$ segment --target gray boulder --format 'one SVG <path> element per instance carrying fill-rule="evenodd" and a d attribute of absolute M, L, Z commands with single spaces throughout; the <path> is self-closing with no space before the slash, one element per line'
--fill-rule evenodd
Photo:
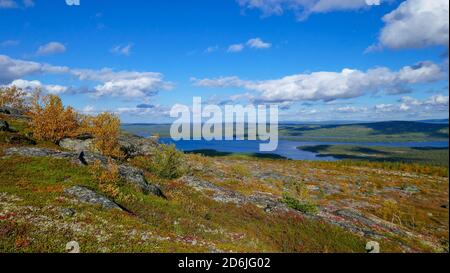
<path fill-rule="evenodd" d="M 80 186 L 74 186 L 63 191 L 67 194 L 74 197 L 79 200 L 86 203 L 97 205 L 101 205 L 103 208 L 108 209 L 119 209 L 121 210 L 120 206 L 106 197 L 95 192 L 87 188 Z"/>
<path fill-rule="evenodd" d="M 124 133 L 119 136 L 119 144 L 123 152 L 129 157 L 143 156 L 150 155 L 154 155 L 157 148 L 159 144 L 156 139 L 152 138 L 145 138 L 138 136 Z"/>
<path fill-rule="evenodd" d="M 380 244 L 377 242 L 373 241 L 369 241 L 366 245 L 365 249 L 367 253 L 380 253 Z"/>
<path fill-rule="evenodd" d="M 129 183 L 137 187 L 142 190 L 143 193 L 148 194 L 153 194 L 157 196 L 164 197 L 165 197 L 161 190 L 156 186 L 148 183 L 146 179 L 145 178 L 143 171 L 137 168 L 125 165 L 119 165 L 119 174 Z"/>
<path fill-rule="evenodd" d="M 119 136 L 118 143 L 122 152 L 126 155 L 127 158 L 132 158 L 138 156 L 143 156 L 154 155 L 155 151 L 159 145 L 156 139 L 152 138 L 145 138 L 130 134 L 124 133 Z M 81 135 L 75 138 L 68 138 L 64 139 L 59 142 L 59 146 L 67 150 L 79 152 L 83 151 L 88 152 L 86 151 L 96 152 L 93 143 L 94 139 L 91 135 L 87 134 L 85 135 Z"/>
<path fill-rule="evenodd" d="M 62 152 L 55 150 L 45 148 L 25 147 L 10 147 L 12 148 L 5 149 L 4 154 L 8 156 L 13 155 L 18 155 L 26 157 L 40 157 L 49 156 L 59 158 L 71 158 L 75 155 L 73 153 L 63 152 Z"/>
<path fill-rule="evenodd" d="M 104 166 L 107 166 L 108 162 L 108 158 L 104 156 L 97 153 L 81 151 L 81 152 L 76 154 L 78 154 L 77 160 L 84 165 L 89 165 L 94 163 L 98 161 Z"/>
<path fill-rule="evenodd" d="M 62 208 L 58 211 L 60 211 L 61 216 L 66 217 L 71 217 L 75 215 L 76 213 L 76 211 L 72 208 Z"/>
<path fill-rule="evenodd" d="M 279 201 L 277 197 L 268 194 L 262 193 L 255 193 L 249 196 L 246 196 L 242 194 L 216 185 L 212 183 L 205 180 L 200 179 L 194 176 L 184 176 L 178 181 L 182 182 L 198 191 L 212 193 L 212 197 L 215 201 L 223 203 L 233 203 L 237 205 L 241 205 L 246 203 L 250 203 L 255 205 L 258 207 L 263 208 L 266 212 L 270 212 L 276 210 L 281 210 L 286 211 L 288 209 L 285 204 Z"/>
<path fill-rule="evenodd" d="M 59 146 L 65 149 L 72 151 L 80 152 L 83 151 L 90 151 L 92 147 L 92 139 L 85 139 L 87 140 L 77 139 L 68 138 L 64 139 L 59 142 Z"/>
<path fill-rule="evenodd" d="M 410 185 L 402 187 L 402 190 L 406 193 L 413 194 L 420 193 L 420 189 L 416 186 L 413 185 Z"/>

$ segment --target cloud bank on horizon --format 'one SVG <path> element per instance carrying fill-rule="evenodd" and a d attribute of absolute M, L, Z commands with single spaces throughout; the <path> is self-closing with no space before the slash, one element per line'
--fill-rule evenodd
<path fill-rule="evenodd" d="M 260 102 L 277 102 L 308 101 L 315 101 L 319 100 L 328 101 L 358 97 L 363 95 L 367 92 L 374 92 L 383 91 L 387 94 L 398 94 L 411 92 L 407 86 L 411 84 L 432 82 L 445 79 L 446 75 L 443 67 L 430 62 L 424 62 L 411 66 L 406 66 L 397 71 L 392 71 L 388 68 L 382 67 L 370 69 L 365 72 L 346 68 L 339 72 L 315 72 L 308 74 L 299 74 L 284 77 L 280 79 L 259 81 L 250 81 L 242 80 L 237 77 L 223 77 L 215 79 L 190 79 L 196 86 L 203 87 L 216 87 L 220 88 L 233 87 L 241 87 L 258 93 L 253 99 Z"/>
<path fill-rule="evenodd" d="M 187 78 L 179 76 L 178 64 L 172 61 L 172 66 L 161 69 L 151 63 L 162 53 L 168 60 L 181 58 L 169 56 L 185 45 L 177 39 L 189 39 L 184 35 L 179 35 L 185 26 L 182 22 L 172 21 L 170 27 L 161 34 L 158 40 L 149 41 L 159 52 L 149 53 L 144 43 L 128 42 L 122 40 L 139 41 L 146 27 L 139 26 L 136 34 L 131 23 L 113 26 L 119 30 L 110 29 L 102 22 L 108 14 L 99 11 L 97 6 L 92 7 L 89 18 L 97 24 L 92 28 L 95 33 L 108 32 L 109 43 L 100 54 L 109 53 L 108 64 L 87 61 L 83 64 L 84 54 L 92 53 L 76 49 L 77 40 L 68 40 L 67 36 L 60 33 L 42 30 L 46 38 L 36 36 L 27 51 L 20 51 L 21 46 L 27 46 L 16 36 L 1 35 L 7 39 L 0 41 L 0 86 L 17 86 L 27 91 L 39 88 L 45 92 L 65 96 L 66 102 L 85 112 L 104 110 L 117 112 L 127 121 L 143 121 L 155 118 L 163 120 L 167 117 L 171 105 L 179 103 L 189 104 L 192 96 L 199 93 L 220 105 L 238 102 L 247 103 L 280 104 L 282 117 L 288 121 L 300 117 L 305 120 L 346 119 L 415 119 L 444 117 L 448 115 L 448 91 L 449 3 L 444 0 L 417 0 L 395 1 L 352 0 L 237 0 L 233 4 L 242 10 L 244 14 L 236 14 L 247 21 L 251 20 L 251 26 L 242 25 L 235 37 L 218 41 L 205 36 L 200 37 L 211 45 L 199 49 L 205 56 L 195 55 L 195 50 L 185 56 L 200 58 L 214 58 L 214 74 L 198 65 L 199 59 L 180 62 L 180 67 L 190 74 Z M 285 56 L 297 54 L 296 50 L 277 28 L 288 24 L 294 34 L 296 29 L 311 28 L 310 17 L 320 16 L 323 21 L 331 13 L 375 13 L 382 8 L 387 11 L 378 18 L 382 26 L 366 35 L 366 49 L 354 55 L 360 60 L 361 69 L 354 65 L 339 67 L 329 63 L 329 69 L 297 69 L 292 65 L 285 71 L 297 71 L 297 73 L 287 73 L 258 65 L 258 60 L 282 63 L 291 59 Z M 38 12 L 39 6 L 49 4 L 44 1 L 0 0 L 1 21 L 8 12 L 21 13 Z M 298 44 L 306 51 L 310 42 L 313 51 L 315 39 L 324 39 L 318 31 L 316 37 L 300 37 Z M 390 56 L 382 59 L 390 64 L 378 63 L 374 65 L 364 64 L 364 60 L 371 58 L 374 54 Z M 239 72 L 253 77 L 221 73 L 221 67 L 231 67 L 236 64 Z M 280 16 L 293 13 L 296 19 L 289 23 L 274 21 Z M 23 20 L 17 22 L 28 27 L 39 22 Z M 130 27 L 129 34 L 122 38 L 123 27 Z M 251 17 L 246 11 L 257 11 L 257 17 Z M 346 37 L 346 41 L 352 41 L 352 34 L 350 29 Z M 330 29 L 334 28 L 333 22 L 325 21 Z M 415 59 L 408 63 L 402 63 L 401 59 Z M 415 58 L 403 57 L 409 51 Z M 316 60 L 326 62 L 319 53 Z M 257 27 L 258 22 L 266 26 L 261 29 Z M 207 31 L 208 27 L 202 25 L 203 31 Z M 221 24 L 215 30 L 220 32 Z M 203 35 L 196 32 L 189 35 Z M 336 48 L 341 46 L 337 41 Z"/>

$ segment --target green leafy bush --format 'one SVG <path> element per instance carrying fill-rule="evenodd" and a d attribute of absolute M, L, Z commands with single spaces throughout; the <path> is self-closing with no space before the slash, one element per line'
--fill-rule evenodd
<path fill-rule="evenodd" d="M 149 169 L 157 175 L 162 178 L 169 179 L 175 179 L 185 175 L 186 169 L 184 162 L 184 154 L 176 149 L 174 145 L 161 145 L 160 149 L 157 152 L 152 159 Z"/>
<path fill-rule="evenodd" d="M 318 209 L 317 206 L 310 201 L 300 201 L 287 195 L 288 194 L 284 194 L 283 197 L 282 201 L 289 207 L 293 209 L 297 210 L 306 214 L 309 214 L 314 215 L 318 213 Z"/>

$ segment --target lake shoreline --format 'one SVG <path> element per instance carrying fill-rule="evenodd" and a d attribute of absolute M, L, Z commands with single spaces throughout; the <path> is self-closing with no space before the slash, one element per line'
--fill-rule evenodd
<path fill-rule="evenodd" d="M 329 161 L 341 160 L 340 158 L 330 155 L 324 155 L 313 150 L 303 149 L 297 147 L 311 147 L 323 145 L 336 146 L 340 145 L 345 146 L 380 147 L 395 148 L 393 147 L 406 148 L 437 148 L 448 149 L 448 142 L 444 141 L 440 142 L 431 141 L 425 142 L 368 142 L 361 143 L 353 142 L 332 142 L 324 141 L 318 142 L 296 141 L 290 141 L 280 140 L 278 147 L 275 151 L 269 152 L 259 152 L 259 144 L 264 143 L 260 141 L 239 140 L 241 141 L 222 141 L 214 140 L 210 141 L 202 140 L 186 140 L 174 141 L 170 138 L 161 138 L 159 143 L 166 144 L 174 144 L 180 150 L 184 152 L 191 152 L 203 153 L 207 155 L 219 156 L 230 155 L 253 155 L 256 157 L 287 158 L 285 159 L 300 160 Z"/>

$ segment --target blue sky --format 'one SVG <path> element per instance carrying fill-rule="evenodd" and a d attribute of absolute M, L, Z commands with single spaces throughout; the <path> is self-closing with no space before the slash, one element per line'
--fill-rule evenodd
<path fill-rule="evenodd" d="M 376 120 L 445 118 L 448 114 L 448 2 L 439 0 L 376 1 L 372 0 L 243 0 L 99 1 L 80 1 L 80 6 L 68 6 L 65 0 L 0 0 L 0 85 L 18 85 L 28 90 L 39 85 L 45 92 L 61 94 L 64 103 L 87 113 L 94 113 L 107 110 L 117 112 L 124 122 L 164 122 L 169 120 L 168 111 L 175 104 L 192 104 L 192 96 L 201 96 L 204 102 L 220 104 L 229 103 L 276 103 L 282 106 L 280 120 Z"/>

